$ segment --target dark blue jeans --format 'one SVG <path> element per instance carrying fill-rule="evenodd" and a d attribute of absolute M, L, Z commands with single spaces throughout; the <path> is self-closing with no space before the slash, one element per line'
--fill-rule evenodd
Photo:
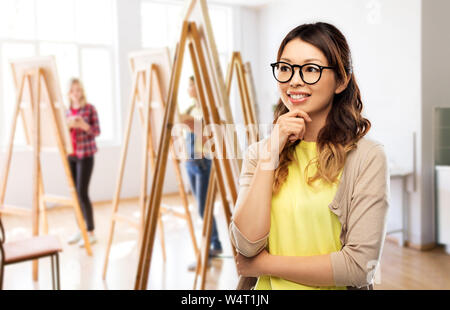
<path fill-rule="evenodd" d="M 80 159 L 73 156 L 69 156 L 69 163 L 73 179 L 80 202 L 81 207 L 84 218 L 87 226 L 87 230 L 90 232 L 94 230 L 94 220 L 93 209 L 89 195 L 89 185 L 91 178 L 94 165 L 94 158 L 93 156 Z"/>
<path fill-rule="evenodd" d="M 210 173 L 211 167 L 211 160 L 206 158 L 200 159 L 191 159 L 186 161 L 186 168 L 188 173 L 191 189 L 196 199 L 201 217 L 203 218 L 205 206 L 208 187 Z M 213 223 L 211 235 L 211 245 L 213 249 L 222 249 L 218 234 L 216 222 L 213 216 Z"/>

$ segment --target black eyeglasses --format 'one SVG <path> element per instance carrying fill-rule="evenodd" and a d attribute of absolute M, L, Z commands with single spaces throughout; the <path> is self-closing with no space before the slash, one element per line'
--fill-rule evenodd
<path fill-rule="evenodd" d="M 322 73 L 323 69 L 334 69 L 334 67 L 316 65 L 318 64 L 309 63 L 302 65 L 292 65 L 288 63 L 284 62 L 278 62 L 270 64 L 273 70 L 274 77 L 278 82 L 282 83 L 286 83 L 291 80 L 295 73 L 295 68 L 298 67 L 300 76 L 304 83 L 311 85 L 316 83 L 320 80 Z"/>

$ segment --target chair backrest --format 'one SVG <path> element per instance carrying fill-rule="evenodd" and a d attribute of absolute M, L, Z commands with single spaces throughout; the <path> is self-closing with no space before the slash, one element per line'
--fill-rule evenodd
<path fill-rule="evenodd" d="M 0 217 L 0 242 L 2 245 L 5 241 L 5 237 L 6 238 L 4 229 L 1 217 L 1 214 Z"/>
<path fill-rule="evenodd" d="M 4 253 L 3 244 L 5 240 L 5 236 L 3 224 L 0 215 L 0 290 L 2 290 L 3 286 L 4 267 Z"/>

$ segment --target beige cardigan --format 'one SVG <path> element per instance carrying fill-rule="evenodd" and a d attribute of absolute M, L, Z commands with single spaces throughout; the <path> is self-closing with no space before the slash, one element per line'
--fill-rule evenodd
<path fill-rule="evenodd" d="M 346 162 L 334 199 L 328 206 L 331 212 L 336 214 L 341 224 L 340 240 L 342 245 L 341 251 L 330 253 L 333 273 L 336 286 L 346 286 L 350 289 L 371 289 L 374 275 L 380 259 L 386 233 L 386 219 L 389 203 L 389 175 L 388 164 L 383 145 L 363 137 L 357 143 L 357 148 L 349 152 Z M 251 184 L 252 179 L 258 160 L 259 150 L 267 143 L 268 137 L 249 146 L 243 161 L 239 182 L 240 186 L 236 206 L 242 201 Z M 229 228 L 232 241 L 238 252 L 247 257 L 255 256 L 266 247 L 268 235 L 261 239 L 253 242 L 249 241 L 232 221 Z"/>

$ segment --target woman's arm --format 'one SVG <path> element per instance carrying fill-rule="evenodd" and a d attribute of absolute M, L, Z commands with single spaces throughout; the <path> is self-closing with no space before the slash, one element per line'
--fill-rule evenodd
<path fill-rule="evenodd" d="M 86 122 L 80 117 L 79 121 L 78 121 L 79 123 L 78 128 L 79 128 L 86 132 L 89 132 L 91 128 L 90 124 Z"/>
<path fill-rule="evenodd" d="M 93 137 L 99 136 L 101 131 L 100 132 L 100 128 L 98 114 L 94 106 L 90 105 L 90 113 L 88 122 L 84 121 L 84 119 L 80 117 L 80 128 L 88 134 L 92 136 Z"/>
<path fill-rule="evenodd" d="M 65 113 L 66 117 L 67 124 L 69 128 L 69 129 L 76 128 L 77 128 L 77 124 L 75 118 L 71 113 L 69 109 L 71 108 L 67 109 Z"/>
<path fill-rule="evenodd" d="M 238 253 L 237 259 L 238 273 L 243 276 L 252 277 L 257 277 L 263 275 L 268 275 L 277 277 L 305 285 L 312 286 L 335 286 L 330 256 L 329 254 L 313 256 L 281 256 L 271 255 L 265 250 L 253 258 L 246 258 Z"/>
<path fill-rule="evenodd" d="M 69 129 L 78 128 L 78 126 L 77 122 L 73 116 L 69 116 L 68 118 L 67 116 L 67 122 Z"/>
<path fill-rule="evenodd" d="M 251 158 L 257 163 L 250 183 L 245 191 L 241 191 L 234 210 L 233 219 L 234 224 L 238 227 L 240 231 L 250 242 L 259 240 L 268 234 L 270 227 L 270 211 L 272 195 L 272 188 L 274 173 L 273 169 L 268 168 L 267 161 L 263 157 L 267 158 L 267 156 L 261 156 L 261 152 L 252 153 L 248 152 L 244 161 L 248 163 L 251 156 L 256 156 L 260 158 Z M 266 151 L 270 150 L 270 138 L 264 144 L 260 144 L 262 151 Z M 259 145 L 254 146 L 256 149 Z"/>
<path fill-rule="evenodd" d="M 383 145 L 377 144 L 369 148 L 362 156 L 363 163 L 356 179 L 348 211 L 346 227 L 346 237 L 345 244 L 341 250 L 330 254 L 335 281 L 338 286 L 345 285 L 358 287 L 365 286 L 371 283 L 373 279 L 380 260 L 386 234 L 386 219 L 389 206 L 389 197 L 390 179 L 388 161 Z"/>
<path fill-rule="evenodd" d="M 188 114 L 181 114 L 179 117 L 180 122 L 188 126 L 191 131 L 194 131 L 194 125 L 195 121 L 194 117 Z"/>
<path fill-rule="evenodd" d="M 288 112 L 278 118 L 277 122 L 269 138 L 260 143 L 250 146 L 243 162 L 240 181 L 245 177 L 248 179 L 247 174 L 252 180 L 247 184 L 240 184 L 241 186 L 233 215 L 231 230 L 234 235 L 238 235 L 240 239 L 245 241 L 249 248 L 253 248 L 257 251 L 261 249 L 261 244 L 268 235 L 270 228 L 270 215 L 272 195 L 273 191 L 274 171 L 277 166 L 280 153 L 287 141 L 293 142 L 298 139 L 303 139 L 305 132 L 305 122 L 311 122 L 310 117 L 303 111 L 298 110 Z M 252 256 L 258 254 L 251 250 L 248 256 Z"/>

